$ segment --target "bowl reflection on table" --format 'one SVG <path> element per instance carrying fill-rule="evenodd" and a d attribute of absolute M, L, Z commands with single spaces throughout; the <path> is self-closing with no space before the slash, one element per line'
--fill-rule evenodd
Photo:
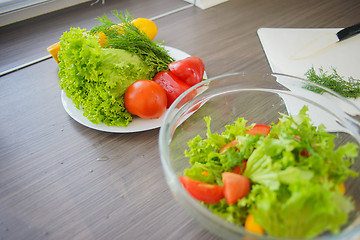
<path fill-rule="evenodd" d="M 204 120 L 205 116 L 211 116 L 211 132 L 220 133 L 225 130 L 225 126 L 231 124 L 238 118 L 244 117 L 249 123 L 269 124 L 278 122 L 281 112 L 289 115 L 298 114 L 299 110 L 306 104 L 309 108 L 308 113 L 314 125 L 324 124 L 327 130 L 337 136 L 336 145 L 351 141 L 359 145 L 360 141 L 360 109 L 349 101 L 333 92 L 305 80 L 280 74 L 255 74 L 231 73 L 206 80 L 186 92 L 178 98 L 170 108 L 166 115 L 160 130 L 159 145 L 161 160 L 166 180 L 176 200 L 201 224 L 210 231 L 226 239 L 276 239 L 265 235 L 261 236 L 249 233 L 242 227 L 225 221 L 212 213 L 189 195 L 182 186 L 179 180 L 179 175 L 183 175 L 184 169 L 191 167 L 183 152 L 188 148 L 187 142 L 199 134 L 202 138 L 206 137 L 206 124 Z M 348 224 L 344 226 L 341 233 L 336 235 L 324 234 L 316 239 L 358 239 L 360 235 L 360 195 L 359 186 L 360 182 L 359 178 L 350 178 L 345 184 L 347 190 L 346 194 L 351 195 L 355 201 L 355 210 L 350 214 Z M 195 98 L 184 104 L 181 100 L 194 89 L 199 93 Z M 360 163 L 357 159 L 351 168 L 359 172 Z M 323 89 L 323 93 L 319 94 L 309 90 L 309 86 L 313 88 Z"/>

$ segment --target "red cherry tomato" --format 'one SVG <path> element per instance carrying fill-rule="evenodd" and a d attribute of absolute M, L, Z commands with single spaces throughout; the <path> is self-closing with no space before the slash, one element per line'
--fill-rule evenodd
<path fill-rule="evenodd" d="M 265 136 L 269 134 L 270 130 L 270 126 L 261 124 L 256 124 L 252 129 L 248 130 L 247 129 L 247 133 L 251 135 L 255 135 L 260 134 Z"/>
<path fill-rule="evenodd" d="M 225 172 L 221 174 L 223 175 L 222 176 L 224 191 L 224 195 L 225 199 L 228 204 L 233 204 L 237 202 L 240 199 L 247 195 L 250 189 L 250 183 L 249 179 L 242 175 L 230 172 Z"/>
<path fill-rule="evenodd" d="M 130 114 L 136 115 L 142 118 L 149 119 L 159 118 L 166 111 L 167 101 L 166 93 L 164 89 L 157 83 L 153 81 L 149 80 L 138 80 L 131 84 L 126 91 L 124 97 L 125 107 Z"/>
<path fill-rule="evenodd" d="M 218 202 L 224 197 L 223 192 L 223 187 L 219 185 L 210 184 L 201 182 L 200 181 L 194 180 L 186 176 L 179 176 L 180 180 L 184 187 L 190 195 L 191 195 L 196 199 L 200 201 L 202 201 L 206 203 L 216 203 Z"/>
<path fill-rule="evenodd" d="M 157 82 L 165 91 L 167 96 L 167 107 L 170 107 L 172 103 L 176 100 L 177 97 L 190 88 L 191 87 L 176 77 L 176 75 L 171 72 L 167 71 L 162 71 L 158 73 L 154 77 L 153 81 Z M 195 90 L 188 95 L 187 95 L 186 99 L 184 98 L 185 102 L 192 99 L 196 94 L 196 90 Z"/>
<path fill-rule="evenodd" d="M 175 74 L 180 80 L 191 86 L 192 86 L 202 81 L 205 68 L 203 61 L 198 57 L 194 56 L 190 56 L 182 60 L 176 61 L 169 64 L 168 66 L 171 72 Z"/>

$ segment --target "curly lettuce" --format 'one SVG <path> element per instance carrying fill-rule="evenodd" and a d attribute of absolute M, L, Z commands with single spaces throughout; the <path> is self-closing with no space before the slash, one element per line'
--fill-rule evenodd
<path fill-rule="evenodd" d="M 70 31 L 64 33 L 60 40 L 61 50 L 59 54 L 59 69 L 60 87 L 73 102 L 78 109 L 82 109 L 85 117 L 95 124 L 102 122 L 109 126 L 127 126 L 132 120 L 131 114 L 125 109 L 123 95 L 128 87 L 136 80 L 145 79 L 152 79 L 154 73 L 142 59 L 136 55 L 121 49 L 101 48 L 96 37 L 85 33 L 85 31 L 78 28 L 71 28 Z"/>

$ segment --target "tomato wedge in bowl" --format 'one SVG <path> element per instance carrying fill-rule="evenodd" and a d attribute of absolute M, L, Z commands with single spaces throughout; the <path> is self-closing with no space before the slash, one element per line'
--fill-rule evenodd
<path fill-rule="evenodd" d="M 360 137 L 360 124 L 356 116 L 360 116 L 359 108 L 330 90 L 324 88 L 325 94 L 319 94 L 309 90 L 313 83 L 297 78 L 279 74 L 257 74 L 231 73 L 207 80 L 188 89 L 183 96 L 195 89 L 207 86 L 206 91 L 202 92 L 185 104 L 179 104 L 182 98 L 176 99 L 166 114 L 159 136 L 159 147 L 161 160 L 166 180 L 176 200 L 198 221 L 207 229 L 225 239 L 250 238 L 257 239 L 350 239 L 360 235 L 359 215 L 360 197 L 356 190 L 360 182 L 358 175 L 360 164 L 358 157 Z M 222 177 L 222 172 L 226 172 L 227 177 L 239 182 L 243 181 L 242 175 L 249 180 L 249 188 L 244 197 L 240 190 L 232 191 L 230 197 L 236 199 L 226 202 L 225 196 L 217 203 L 208 203 L 193 197 L 180 179 L 185 176 L 201 183 L 223 187 L 223 195 L 228 183 Z M 308 208 L 306 204 L 296 209 L 289 203 L 316 198 L 317 209 Z M 330 199 L 341 199 L 337 208 L 342 214 L 336 218 L 324 206 L 334 206 Z M 324 149 L 337 156 L 342 152 L 347 156 L 337 160 L 337 164 L 323 154 Z M 268 219 L 283 219 L 288 214 L 285 222 L 291 223 L 299 229 L 295 235 L 290 226 Z M 262 229 L 255 233 L 245 227 L 245 220 L 251 215 L 252 229 Z M 319 219 L 338 219 L 337 227 L 327 225 Z M 253 201 L 258 195 L 258 199 L 286 200 L 286 204 L 278 204 L 274 201 Z M 325 175 L 329 176 L 328 185 L 318 183 Z M 335 177 L 334 173 L 347 164 L 347 169 Z M 249 131 L 260 126 L 258 134 L 250 134 Z M 265 203 L 270 204 L 271 215 L 266 213 Z M 304 194 L 304 191 L 295 194 L 298 189 L 308 189 L 310 194 Z M 345 195 L 339 190 L 341 184 L 345 184 Z M 324 229 L 316 232 L 311 230 L 312 226 Z M 288 196 L 302 196 L 298 199 L 293 198 L 287 201 Z M 347 199 L 352 199 L 353 205 L 348 205 Z M 286 231 L 274 231 L 286 227 Z M 189 111 L 196 106 L 196 111 Z M 196 104 L 202 100 L 202 105 Z M 225 150 L 220 150 L 228 144 Z M 302 232 L 309 234 L 301 236 Z M 305 148 L 307 154 L 302 153 Z"/>

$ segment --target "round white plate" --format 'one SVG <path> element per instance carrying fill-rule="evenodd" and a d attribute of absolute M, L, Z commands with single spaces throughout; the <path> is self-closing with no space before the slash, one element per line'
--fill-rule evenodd
<path fill-rule="evenodd" d="M 154 129 L 160 127 L 164 118 L 165 114 L 163 114 L 160 118 L 156 119 L 143 119 L 133 115 L 133 120 L 129 123 L 127 127 L 113 126 L 108 126 L 103 123 L 95 124 L 89 121 L 83 114 L 83 110 L 76 108 L 71 99 L 67 97 L 65 93 L 62 90 L 61 95 L 62 103 L 65 110 L 72 118 L 81 124 L 90 128 L 98 130 L 107 132 L 122 133 L 128 133 L 144 131 Z M 190 55 L 180 50 L 171 47 L 165 46 L 165 49 L 170 53 L 168 54 L 176 60 L 180 60 L 190 56 Z M 206 73 L 204 73 L 204 78 L 207 78 Z"/>

